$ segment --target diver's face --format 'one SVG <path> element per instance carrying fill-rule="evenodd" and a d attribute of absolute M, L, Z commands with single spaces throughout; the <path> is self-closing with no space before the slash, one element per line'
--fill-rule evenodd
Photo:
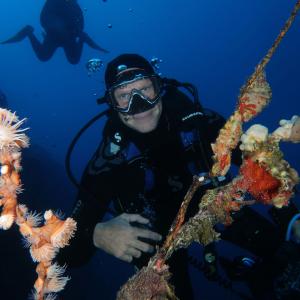
<path fill-rule="evenodd" d="M 162 110 L 162 104 L 160 99 L 155 106 L 148 110 L 141 113 L 130 115 L 118 113 L 121 120 L 124 124 L 130 128 L 135 130 L 141 133 L 145 133 L 150 132 L 156 128 L 160 118 Z M 149 98 L 155 98 L 155 93 L 153 85 L 150 79 L 143 79 L 131 83 L 116 89 L 114 95 L 117 102 L 120 107 L 126 107 L 128 104 L 128 97 L 125 96 L 130 94 L 133 89 L 141 91 Z"/>

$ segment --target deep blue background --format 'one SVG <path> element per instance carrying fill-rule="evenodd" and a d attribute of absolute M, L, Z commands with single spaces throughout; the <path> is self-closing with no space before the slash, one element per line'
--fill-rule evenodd
<path fill-rule="evenodd" d="M 103 70 L 89 78 L 84 64 L 91 58 L 101 58 L 105 64 L 117 55 L 126 52 L 137 52 L 148 58 L 156 56 L 163 60 L 161 67 L 162 75 L 197 84 L 203 105 L 218 111 L 228 118 L 234 108 L 240 88 L 272 44 L 295 4 L 296 0 L 184 0 L 109 0 L 105 2 L 98 0 L 82 0 L 78 2 L 84 10 L 85 22 L 85 31 L 103 47 L 110 50 L 110 54 L 102 54 L 85 46 L 80 63 L 76 66 L 68 64 L 62 49 L 58 50 L 50 61 L 42 63 L 35 56 L 27 39 L 20 43 L 0 46 L 0 88 L 7 96 L 10 109 L 17 112 L 20 118 L 27 117 L 32 148 L 24 151 L 24 171 L 23 178 L 25 190 L 23 197 L 29 203 L 31 208 L 40 211 L 52 208 L 61 208 L 66 214 L 70 213 L 76 192 L 68 180 L 63 165 L 67 148 L 72 138 L 85 122 L 103 109 L 96 104 L 96 98 L 104 93 Z M 266 125 L 273 131 L 281 118 L 289 118 L 294 114 L 299 114 L 300 62 L 300 17 L 299 15 L 267 68 L 267 77 L 273 91 L 273 101 L 254 122 Z M 117 289 L 133 271 L 131 267 L 99 251 L 89 265 L 72 273 L 72 278 L 62 299 L 114 299 Z M 25 299 L 34 282 L 35 272 L 27 252 L 22 247 L 18 233 L 13 229 L 8 232 L 1 232 L 0 249 L 1 256 L 0 273 L 1 299 Z M 42 29 L 39 23 L 39 14 L 45 1 L 31 0 L 0 0 L 0 40 L 6 39 L 28 24 L 34 26 L 36 34 L 41 38 Z M 98 122 L 84 135 L 74 153 L 72 161 L 74 173 L 79 177 L 87 161 L 98 144 L 103 122 Z M 203 279 L 202 275 L 192 270 L 197 299 L 237 299 L 230 293 Z M 290 144 L 283 147 L 288 161 L 299 171 L 299 145 Z"/>

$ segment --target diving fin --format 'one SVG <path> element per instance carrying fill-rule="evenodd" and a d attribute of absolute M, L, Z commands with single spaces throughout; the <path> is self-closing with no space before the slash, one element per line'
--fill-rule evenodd
<path fill-rule="evenodd" d="M 109 53 L 109 51 L 101 47 L 93 41 L 89 35 L 87 33 L 83 32 L 82 31 L 81 37 L 85 43 L 89 45 L 91 48 L 101 51 L 105 53 Z"/>
<path fill-rule="evenodd" d="M 34 28 L 32 26 L 28 25 L 23 28 L 17 33 L 12 37 L 2 42 L 0 42 L 0 44 L 4 44 L 13 43 L 21 41 L 34 31 Z"/>

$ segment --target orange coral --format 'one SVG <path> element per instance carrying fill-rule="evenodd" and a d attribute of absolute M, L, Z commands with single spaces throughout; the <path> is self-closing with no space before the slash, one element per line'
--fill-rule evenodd
<path fill-rule="evenodd" d="M 248 185 L 248 190 L 251 195 L 257 200 L 265 204 L 271 204 L 272 199 L 278 194 L 281 184 L 279 180 L 271 175 L 266 169 L 248 157 L 244 162 L 241 168 L 240 167 L 240 172 L 244 177 L 245 184 Z"/>
<path fill-rule="evenodd" d="M 71 278 L 67 277 L 62 277 L 63 272 L 65 271 L 65 267 L 61 267 L 56 264 L 51 265 L 48 263 L 41 262 L 37 265 L 36 270 L 38 277 L 34 285 L 35 290 L 32 295 L 34 299 L 40 300 L 44 299 L 44 295 L 47 294 L 47 299 L 54 299 L 55 296 L 52 294 L 60 291 L 64 288 L 67 282 Z M 51 297 L 48 296 L 51 295 Z"/>
<path fill-rule="evenodd" d="M 0 108 L 0 162 L 1 166 L 0 191 L 0 207 L 2 207 L 0 218 L 0 228 L 5 229 L 9 229 L 15 221 L 19 228 L 20 232 L 25 239 L 30 250 L 33 260 L 39 263 L 36 269 L 38 277 L 34 285 L 35 289 L 32 297 L 37 300 L 50 299 L 54 299 L 55 295 L 53 294 L 63 289 L 69 278 L 61 276 L 66 268 L 51 263 L 59 249 L 67 245 L 72 237 L 76 229 L 76 223 L 73 219 L 69 218 L 62 220 L 49 209 L 44 215 L 45 221 L 44 225 L 40 226 L 41 217 L 35 213 L 29 212 L 25 205 L 19 205 L 17 199 L 17 194 L 22 191 L 19 172 L 21 171 L 21 157 L 20 148 L 29 146 L 28 137 L 22 132 L 27 129 L 19 129 L 25 119 L 19 121 L 15 113 Z"/>

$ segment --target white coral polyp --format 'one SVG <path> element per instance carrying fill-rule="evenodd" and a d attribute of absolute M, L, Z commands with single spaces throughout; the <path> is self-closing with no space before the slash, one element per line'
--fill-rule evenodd
<path fill-rule="evenodd" d="M 256 124 L 252 126 L 241 136 L 241 140 L 242 144 L 240 145 L 240 149 L 244 151 L 252 151 L 254 150 L 257 143 L 265 142 L 267 140 L 268 134 L 268 128 L 264 126 L 257 124 Z"/>
<path fill-rule="evenodd" d="M 62 226 L 56 232 L 51 235 L 51 242 L 54 247 L 62 248 L 69 244 L 70 239 L 73 237 L 76 230 L 76 222 L 71 218 L 67 218 L 64 222 Z"/>
<path fill-rule="evenodd" d="M 46 244 L 41 247 L 37 248 L 33 246 L 30 249 L 30 251 L 33 261 L 38 262 L 45 261 L 49 261 L 53 260 L 57 253 L 58 249 L 49 244 Z"/>
<path fill-rule="evenodd" d="M 45 293 L 49 293 L 58 292 L 62 290 L 65 286 L 68 280 L 71 278 L 63 276 L 63 274 L 65 271 L 65 267 L 59 266 L 59 265 L 55 263 L 48 268 L 47 272 L 47 276 L 48 284 L 45 290 Z"/>
<path fill-rule="evenodd" d="M 1 166 L 1 167 L 0 171 L 1 175 L 4 175 L 8 173 L 9 169 L 8 165 L 5 165 Z"/>
<path fill-rule="evenodd" d="M 0 228 L 5 230 L 9 229 L 12 225 L 14 221 L 14 215 L 10 214 L 5 214 L 7 215 L 2 215 L 0 218 Z"/>
<path fill-rule="evenodd" d="M 46 221 L 49 220 L 53 215 L 53 214 L 52 210 L 48 210 L 47 211 L 46 210 L 44 214 L 44 218 Z"/>
<path fill-rule="evenodd" d="M 51 293 L 52 294 L 48 294 L 45 299 L 46 300 L 56 300 L 57 299 L 56 295 Z"/>
<path fill-rule="evenodd" d="M 25 118 L 19 121 L 15 113 L 13 113 L 9 111 L 4 109 L 0 109 L 0 151 L 4 148 L 13 148 L 28 147 L 29 143 L 28 137 L 23 133 L 23 132 L 27 130 L 29 128 L 21 129 L 20 130 L 20 126 L 24 123 L 26 119 Z"/>
<path fill-rule="evenodd" d="M 13 113 L 9 110 L 2 108 L 0 108 L 0 119 L 4 121 L 1 121 L 4 123 L 5 121 L 9 123 L 15 122 L 14 123 L 19 121 L 19 120 L 15 113 Z"/>

